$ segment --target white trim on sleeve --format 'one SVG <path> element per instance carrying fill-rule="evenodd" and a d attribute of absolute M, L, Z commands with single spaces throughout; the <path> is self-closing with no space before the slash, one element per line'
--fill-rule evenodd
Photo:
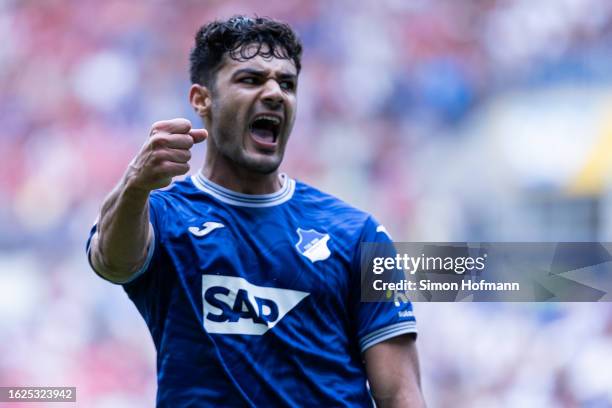
<path fill-rule="evenodd" d="M 148 268 L 150 264 L 154 254 L 155 246 L 155 233 L 152 225 L 150 223 L 151 242 L 150 240 L 149 246 L 147 250 L 147 257 L 142 267 L 136 272 L 126 281 L 117 283 L 121 284 L 127 284 L 133 281 L 142 275 Z"/>
<path fill-rule="evenodd" d="M 407 321 L 389 325 L 368 334 L 361 338 L 359 343 L 361 352 L 363 353 L 369 348 L 379 343 L 389 339 L 395 337 L 405 334 L 417 332 L 416 325 L 416 321 Z"/>

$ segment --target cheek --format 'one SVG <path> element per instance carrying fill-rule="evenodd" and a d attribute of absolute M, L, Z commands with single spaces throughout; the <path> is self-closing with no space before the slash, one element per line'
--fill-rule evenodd
<path fill-rule="evenodd" d="M 296 111 L 297 111 L 297 99 L 294 97 L 289 101 L 288 106 L 288 111 L 292 114 L 290 115 L 294 116 Z"/>
<path fill-rule="evenodd" d="M 232 107 L 232 104 L 227 104 L 222 101 L 213 106 L 212 112 L 212 117 L 218 127 L 225 128 L 235 128 L 238 124 L 240 120 L 239 117 L 239 113 L 236 109 Z"/>
<path fill-rule="evenodd" d="M 249 106 L 248 101 L 244 100 L 244 98 L 235 97 L 233 98 L 229 98 L 225 101 L 223 110 L 223 114 L 225 118 L 230 120 L 232 122 L 227 124 L 228 125 L 235 126 L 241 124 L 245 120 L 246 120 L 249 112 L 247 107 Z"/>
<path fill-rule="evenodd" d="M 291 104 L 289 110 L 288 108 L 288 112 L 290 117 L 290 123 L 289 121 L 290 128 L 292 127 L 295 121 L 296 117 L 297 107 L 297 103 L 292 103 L 294 104 Z"/>

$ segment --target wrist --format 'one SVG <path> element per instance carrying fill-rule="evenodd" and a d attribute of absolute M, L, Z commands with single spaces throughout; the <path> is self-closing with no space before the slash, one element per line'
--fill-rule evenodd
<path fill-rule="evenodd" d="M 121 195 L 127 200 L 133 202 L 144 202 L 148 200 L 151 190 L 144 188 L 140 186 L 135 183 L 133 178 L 127 176 L 124 180 Z"/>

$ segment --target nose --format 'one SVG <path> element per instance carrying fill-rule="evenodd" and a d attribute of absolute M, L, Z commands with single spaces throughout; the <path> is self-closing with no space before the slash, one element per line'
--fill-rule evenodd
<path fill-rule="evenodd" d="M 279 84 L 276 80 L 272 79 L 268 79 L 264 85 L 264 88 L 262 92 L 262 100 L 268 107 L 273 108 L 277 108 L 283 103 L 284 97 L 283 92 Z"/>

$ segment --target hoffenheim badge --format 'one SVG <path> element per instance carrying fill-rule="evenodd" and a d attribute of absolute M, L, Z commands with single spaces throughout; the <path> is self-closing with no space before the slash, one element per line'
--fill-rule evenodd
<path fill-rule="evenodd" d="M 299 227 L 296 231 L 299 237 L 299 240 L 295 246 L 298 251 L 312 262 L 314 262 L 327 259 L 331 253 L 327 244 L 330 239 L 329 234 L 324 234 L 312 229 L 308 230 L 304 230 Z"/>

